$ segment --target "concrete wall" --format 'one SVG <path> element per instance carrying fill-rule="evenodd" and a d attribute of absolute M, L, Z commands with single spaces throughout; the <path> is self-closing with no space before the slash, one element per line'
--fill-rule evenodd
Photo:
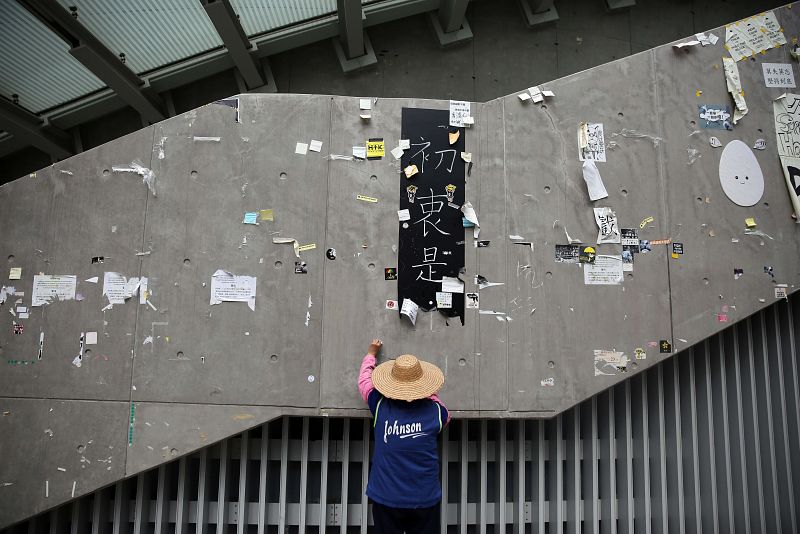
<path fill-rule="evenodd" d="M 382 268 L 396 265 L 398 166 L 389 155 L 375 162 L 330 161 L 326 154 L 346 154 L 370 137 L 383 137 L 389 149 L 398 143 L 402 107 L 448 108 L 446 100 L 380 99 L 368 123 L 359 119 L 358 98 L 312 95 L 242 95 L 240 125 L 229 108 L 212 104 L 142 130 L 0 187 L 0 256 L 23 271 L 22 280 L 2 282 L 26 294 L 8 299 L 3 310 L 0 422 L 1 485 L 0 527 L 62 502 L 81 494 L 283 414 L 365 415 L 355 387 L 358 363 L 371 337 L 384 338 L 386 357 L 409 351 L 442 366 L 448 380 L 441 395 L 457 417 L 549 417 L 670 356 L 659 352 L 658 341 L 669 340 L 676 352 L 719 331 L 722 308 L 733 323 L 774 302 L 773 283 L 797 284 L 799 237 L 776 154 L 771 102 L 782 90 L 765 88 L 759 62 L 790 62 L 787 46 L 738 64 L 750 112 L 734 130 L 694 130 L 698 103 L 730 103 L 722 70 L 724 28 L 718 45 L 675 52 L 669 45 L 545 84 L 557 95 L 541 106 L 521 102 L 515 95 L 472 105 L 477 125 L 466 131 L 466 145 L 475 161 L 465 195 L 476 207 L 488 248 L 465 247 L 467 292 L 477 273 L 504 285 L 481 290 L 481 309 L 505 312 L 511 322 L 468 310 L 464 327 L 435 313 L 420 315 L 416 328 L 384 308 L 384 300 L 397 297 L 395 283 L 383 279 Z M 581 267 L 553 262 L 554 245 L 566 243 L 565 232 L 593 244 L 597 230 L 577 155 L 577 126 L 582 121 L 604 123 L 608 163 L 598 164 L 610 197 L 593 205 L 614 207 L 622 228 L 635 227 L 652 215 L 639 237 L 683 242 L 685 254 L 673 260 L 664 244 L 640 256 L 620 286 L 584 286 Z M 750 209 L 736 206 L 721 192 L 718 176 L 720 150 L 707 144 L 711 134 L 723 141 L 767 139 L 767 150 L 755 152 L 767 182 L 763 199 Z M 33 274 L 77 274 L 80 299 L 34 309 L 21 335 L 12 334 L 10 309 L 18 297 L 29 307 Z M 209 306 L 211 275 L 218 269 L 259 277 L 255 312 L 242 302 Z M 152 307 L 132 299 L 103 312 L 102 279 L 105 271 L 149 277 Z M 595 377 L 593 349 L 622 350 L 632 359 L 635 348 L 645 348 L 646 359 L 633 361 L 626 373 Z M 152 196 L 136 174 L 111 173 L 111 167 L 137 159 L 155 172 L 157 196 Z M 310 273 L 296 276 L 291 246 L 272 244 L 275 234 L 318 246 L 302 254 Z M 273 208 L 276 220 L 254 227 L 241 224 L 244 211 Z M 97 330 L 99 341 L 76 367 L 80 333 Z M 800 30 L 795 9 L 776 10 L 788 39 Z M 322 154 L 294 155 L 296 141 L 323 140 Z M 745 217 L 753 217 L 770 239 L 743 235 Z M 698 149 L 703 157 L 689 165 L 686 146 Z M 599 254 L 620 254 L 620 245 L 600 245 Z M 534 246 L 513 245 L 508 235 L 521 235 Z M 39 332 L 45 332 L 44 357 L 37 361 Z M 651 137 L 614 136 L 626 128 Z M 196 142 L 193 136 L 220 136 L 220 142 Z M 356 201 L 358 193 L 380 199 L 376 204 Z M 337 260 L 325 260 L 326 248 L 337 248 Z M 734 281 L 733 267 L 744 268 L 745 276 Z M 772 265 L 775 279 L 762 271 Z M 100 284 L 83 282 L 96 275 Z"/>

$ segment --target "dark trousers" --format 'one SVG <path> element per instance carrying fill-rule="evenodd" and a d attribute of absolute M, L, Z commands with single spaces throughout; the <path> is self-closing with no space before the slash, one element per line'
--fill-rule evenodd
<path fill-rule="evenodd" d="M 372 501 L 372 513 L 374 525 L 374 533 L 379 534 L 440 534 L 440 503 L 428 508 L 393 508 Z"/>

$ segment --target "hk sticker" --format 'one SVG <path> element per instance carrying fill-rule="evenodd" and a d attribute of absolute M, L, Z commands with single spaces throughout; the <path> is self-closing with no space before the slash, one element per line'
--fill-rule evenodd
<path fill-rule="evenodd" d="M 595 262 L 596 254 L 595 247 L 587 246 L 585 247 L 581 247 L 579 254 L 579 263 L 583 263 L 592 264 Z"/>
<path fill-rule="evenodd" d="M 640 360 L 646 359 L 646 352 L 644 348 L 639 347 L 634 350 L 635 359 Z"/>
<path fill-rule="evenodd" d="M 455 192 L 457 188 L 455 185 L 449 184 L 445 186 L 446 197 L 449 204 L 454 202 L 454 198 Z"/>
<path fill-rule="evenodd" d="M 397 268 L 388 267 L 384 269 L 385 273 L 385 280 L 397 280 Z"/>
<path fill-rule="evenodd" d="M 413 185 L 409 185 L 406 189 L 407 190 L 408 198 L 409 203 L 414 203 L 417 190 L 417 186 Z"/>
<path fill-rule="evenodd" d="M 466 309 L 479 309 L 479 293 L 465 293 L 466 303 Z"/>
<path fill-rule="evenodd" d="M 670 353 L 672 352 L 672 348 L 671 343 L 667 340 L 660 340 L 659 345 L 659 352 L 662 353 Z"/>
<path fill-rule="evenodd" d="M 336 250 L 333 248 L 329 248 L 326 252 L 326 257 L 330 260 L 335 260 L 336 258 Z"/>

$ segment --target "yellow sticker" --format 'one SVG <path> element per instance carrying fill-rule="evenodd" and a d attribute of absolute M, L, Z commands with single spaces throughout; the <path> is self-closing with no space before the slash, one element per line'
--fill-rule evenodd
<path fill-rule="evenodd" d="M 357 195 L 357 200 L 360 200 L 366 202 L 377 203 L 378 199 L 376 198 L 363 195 Z"/>
<path fill-rule="evenodd" d="M 695 93 L 696 97 L 700 97 L 702 94 L 703 93 L 702 90 L 697 89 Z"/>
<path fill-rule="evenodd" d="M 315 249 L 316 247 L 316 243 L 313 243 L 304 245 L 298 247 L 298 251 L 301 252 Z"/>
<path fill-rule="evenodd" d="M 646 217 L 648 218 L 643 219 L 641 223 L 640 224 L 640 229 L 644 229 L 645 226 L 653 222 L 654 220 L 655 219 L 651 216 Z"/>
<path fill-rule="evenodd" d="M 367 150 L 367 158 L 382 158 L 385 154 L 385 146 L 383 138 L 377 138 L 375 139 L 369 139 L 366 144 Z"/>
<path fill-rule="evenodd" d="M 274 221 L 274 218 L 273 209 L 261 209 L 263 210 L 259 210 L 260 220 L 263 221 Z"/>
<path fill-rule="evenodd" d="M 9 274 L 9 280 L 17 280 L 21 279 L 22 268 L 18 267 L 16 268 L 11 268 Z"/>
<path fill-rule="evenodd" d="M 673 259 L 678 259 L 679 257 L 679 255 L 675 253 L 672 253 L 671 255 Z"/>
<path fill-rule="evenodd" d="M 753 228 L 757 226 L 757 224 L 754 218 L 750 217 L 745 219 L 745 223 L 748 228 Z"/>

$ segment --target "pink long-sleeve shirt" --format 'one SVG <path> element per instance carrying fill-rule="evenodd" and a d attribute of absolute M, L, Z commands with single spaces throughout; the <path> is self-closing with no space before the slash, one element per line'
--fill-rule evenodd
<path fill-rule="evenodd" d="M 367 353 L 362 360 L 358 380 L 358 388 L 364 402 L 367 402 L 370 393 L 375 389 L 372 380 L 372 373 L 376 365 L 376 356 Z M 449 411 L 435 392 L 427 398 L 441 405 L 447 412 L 447 419 L 445 425 L 450 422 L 451 416 Z"/>

